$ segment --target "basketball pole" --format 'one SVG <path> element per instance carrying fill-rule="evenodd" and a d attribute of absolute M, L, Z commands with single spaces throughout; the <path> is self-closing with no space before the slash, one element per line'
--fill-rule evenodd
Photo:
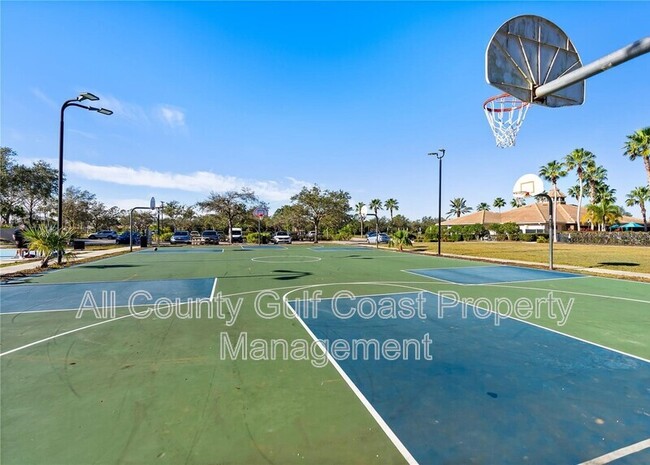
<path fill-rule="evenodd" d="M 553 227 L 554 223 L 553 218 L 554 220 L 553 209 L 553 200 L 549 195 L 545 193 L 542 193 L 535 196 L 540 197 L 547 199 L 549 203 L 549 269 L 552 270 L 554 269 L 553 260 L 553 248 L 554 238 L 555 232 Z"/>
<path fill-rule="evenodd" d="M 591 63 L 568 73 L 548 83 L 542 85 L 534 89 L 534 101 L 541 100 L 548 95 L 579 82 L 646 53 L 650 52 L 650 37 L 645 37 L 634 42 Z"/>
<path fill-rule="evenodd" d="M 429 156 L 435 156 L 439 161 L 439 186 L 438 193 L 438 244 L 437 255 L 440 256 L 441 254 L 441 211 L 442 181 L 442 159 L 444 158 L 446 150 L 444 149 L 439 149 L 439 152 L 428 153 Z"/>

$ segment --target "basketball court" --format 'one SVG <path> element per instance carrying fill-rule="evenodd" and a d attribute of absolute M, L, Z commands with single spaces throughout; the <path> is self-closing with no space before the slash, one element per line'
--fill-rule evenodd
<path fill-rule="evenodd" d="M 64 464 L 140 463 L 199 464 L 309 463 L 608 464 L 650 464 L 650 285 L 555 271 L 551 238 L 548 270 L 492 265 L 465 260 L 401 253 L 368 246 L 313 246 L 170 247 L 146 250 L 43 274 L 1 287 L 3 305 L 0 315 L 2 459 L 5 464 L 57 463 Z M 486 78 L 503 93 L 486 101 L 483 108 L 500 147 L 514 146 L 517 133 L 533 103 L 554 107 L 583 103 L 586 78 L 650 50 L 648 38 L 585 66 L 570 39 L 560 28 L 538 16 L 520 16 L 503 23 L 489 43 L 486 58 Z M 520 197 L 547 196 L 540 179 L 526 174 L 516 182 L 512 193 Z M 260 220 L 268 212 L 257 209 Z"/>
<path fill-rule="evenodd" d="M 627 464 L 648 462 L 650 347 L 645 330 L 650 322 L 648 284 L 388 251 L 370 246 L 332 246 L 241 249 L 185 246 L 132 253 L 37 276 L 20 284 L 4 285 L 1 330 L 3 463 L 213 463 L 427 463 L 584 463 L 602 456 L 624 455 Z"/>

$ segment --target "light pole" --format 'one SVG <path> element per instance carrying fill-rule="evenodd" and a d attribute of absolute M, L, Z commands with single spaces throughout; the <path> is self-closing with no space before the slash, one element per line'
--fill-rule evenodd
<path fill-rule="evenodd" d="M 60 116 L 59 152 L 58 192 L 58 212 L 57 223 L 59 235 L 63 227 L 63 155 L 64 133 L 64 112 L 67 107 L 74 106 L 97 112 L 106 115 L 111 115 L 113 111 L 103 108 L 97 108 L 92 106 L 82 105 L 78 103 L 85 100 L 96 101 L 100 99 L 93 94 L 88 92 L 80 93 L 77 98 L 65 101 L 61 107 Z M 57 251 L 57 261 L 61 265 L 63 250 Z"/>
<path fill-rule="evenodd" d="M 442 202 L 441 198 L 442 192 L 442 159 L 444 158 L 446 150 L 444 149 L 439 149 L 439 151 L 427 154 L 430 156 L 434 156 L 438 159 L 439 163 L 439 175 L 438 208 L 438 248 L 437 255 L 440 256 L 441 254 L 441 208 Z"/>

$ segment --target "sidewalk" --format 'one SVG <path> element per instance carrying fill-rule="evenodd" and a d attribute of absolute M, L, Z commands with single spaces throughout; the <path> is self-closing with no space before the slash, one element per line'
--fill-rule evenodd
<path fill-rule="evenodd" d="M 89 250 L 76 251 L 75 253 L 76 259 L 71 261 L 70 263 L 74 264 L 76 260 L 84 260 L 85 259 L 106 257 L 125 252 L 129 250 L 129 246 L 125 246 L 110 249 L 93 251 Z M 27 260 L 17 260 L 14 264 L 0 268 L 0 276 L 21 272 L 26 270 L 37 269 L 40 265 L 40 259 L 31 259 Z M 50 260 L 50 263 L 56 262 L 56 258 Z"/>

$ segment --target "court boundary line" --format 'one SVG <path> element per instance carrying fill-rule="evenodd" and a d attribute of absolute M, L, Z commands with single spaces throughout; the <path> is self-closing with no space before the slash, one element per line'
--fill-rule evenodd
<path fill-rule="evenodd" d="M 605 454 L 590 460 L 581 463 L 578 465 L 605 465 L 624 457 L 634 454 L 650 447 L 650 438 L 646 439 L 630 445 Z"/>
<path fill-rule="evenodd" d="M 39 313 L 79 311 L 79 308 L 64 308 L 62 309 L 52 309 L 10 312 L 0 312 L 0 317 L 3 315 L 11 315 L 34 314 Z M 23 286 L 55 285 L 82 284 L 89 284 L 89 282 L 74 282 L 70 283 L 26 283 L 21 286 Z M 97 283 L 122 283 L 145 282 L 149 282 L 149 281 L 156 282 L 156 280 L 147 280 L 147 281 L 139 280 L 137 281 L 102 281 Z M 218 277 L 215 277 L 211 293 L 207 298 L 214 301 L 214 291 L 216 290 Z M 128 305 L 115 305 L 115 310 L 124 308 L 128 308 Z M 159 280 L 161 281 L 185 281 L 175 278 L 171 278 L 169 279 Z M 188 278 L 187 280 L 210 279 L 208 278 Z M 138 304 L 133 307 L 142 307 L 150 304 Z M 14 286 L 19 286 L 21 285 L 11 285 Z"/>
<path fill-rule="evenodd" d="M 265 244 L 259 245 L 255 244 L 253 245 L 240 245 L 239 247 L 243 250 L 248 250 L 248 251 L 264 249 L 273 250 L 288 250 L 288 247 L 275 244 Z"/>
<path fill-rule="evenodd" d="M 518 289 L 527 290 L 544 291 L 557 293 L 561 293 L 573 295 L 578 295 L 597 298 L 606 298 L 614 300 L 620 300 L 633 302 L 650 304 L 650 299 L 649 301 L 624 297 L 616 296 L 611 296 L 596 294 L 582 292 L 578 292 L 544 288 L 539 288 L 519 286 L 505 286 L 502 284 L 509 284 L 507 283 L 498 283 L 496 284 L 487 284 L 484 286 L 503 287 L 509 289 Z M 591 276 L 585 276 L 589 278 Z"/>
<path fill-rule="evenodd" d="M 562 336 L 567 337 L 586 344 L 591 345 L 645 362 L 650 364 L 650 360 L 640 356 L 632 354 L 610 347 L 600 344 L 596 342 L 587 340 L 577 336 L 566 333 L 529 321 L 517 318 L 510 315 L 504 315 L 499 313 L 500 317 L 504 319 L 511 319 L 540 329 L 549 331 Z M 446 299 L 454 303 L 462 304 L 462 301 L 445 296 L 441 296 L 438 292 L 407 286 L 403 286 L 393 283 L 398 287 L 403 287 L 417 290 L 435 295 L 439 299 Z M 309 288 L 329 286 L 327 284 L 322 284 L 311 285 L 300 287 L 286 293 L 285 296 L 291 293 Z M 473 308 L 496 313 L 493 309 L 478 306 L 471 304 Z M 344 284 L 388 284 L 385 282 L 369 282 L 367 283 L 342 283 Z M 374 294 L 378 296 L 400 294 L 398 293 L 390 293 L 388 294 Z M 341 283 L 333 283 L 337 285 L 340 285 Z M 365 295 L 372 297 L 372 294 Z M 322 300 L 332 300 L 330 298 Z M 415 284 L 420 284 L 416 282 Z"/>
<path fill-rule="evenodd" d="M 303 321 L 287 300 L 286 297 L 290 292 L 283 294 L 283 300 L 292 312 L 295 317 L 301 324 L 303 328 L 326 355 L 328 360 L 343 379 L 351 390 L 356 396 L 388 438 L 409 464 L 418 465 L 417 461 L 408 450 L 401 441 L 356 385 L 340 366 L 323 344 Z"/>
<path fill-rule="evenodd" d="M 103 320 L 92 324 L 77 328 L 61 333 L 56 334 L 30 343 L 4 352 L 0 353 L 0 357 L 11 354 L 30 347 L 64 336 L 87 329 L 108 323 L 120 320 L 126 318 L 135 316 L 130 313 L 125 315 L 111 319 L 107 320 Z"/>
<path fill-rule="evenodd" d="M 512 267 L 507 265 L 498 265 L 502 267 L 516 268 L 528 270 L 533 270 L 572 274 L 573 276 L 549 278 L 531 279 L 516 281 L 504 281 L 488 283 L 461 283 L 447 280 L 440 278 L 417 273 L 416 270 L 411 270 L 401 269 L 400 271 L 422 277 L 460 286 L 484 286 L 504 284 L 515 283 L 538 282 L 571 279 L 581 279 L 590 277 L 591 276 L 552 270 L 540 270 L 533 268 Z M 457 267 L 435 268 L 425 268 L 422 270 L 441 270 L 475 268 L 486 268 L 482 266 L 475 266 L 473 267 Z"/>
<path fill-rule="evenodd" d="M 371 281 L 367 282 L 326 283 L 298 286 L 285 286 L 266 290 L 275 291 L 290 290 L 284 294 L 283 299 L 291 293 L 306 289 L 339 285 L 395 285 L 393 286 L 429 293 L 441 298 L 440 293 L 417 287 L 410 286 L 407 284 L 434 284 L 430 281 L 420 282 L 421 281 L 408 282 L 378 281 Z M 566 333 L 531 322 L 507 315 L 501 315 L 506 319 L 510 319 L 542 329 L 553 332 L 559 335 L 573 339 L 583 343 L 591 345 L 645 362 L 650 364 L 650 360 L 637 355 L 632 354 Z M 225 298 L 250 294 L 258 293 L 262 290 L 257 290 L 245 291 L 222 296 Z M 0 356 L 32 346 L 50 339 L 50 337 L 45 340 L 34 342 L 22 347 L 11 350 L 5 353 L 0 353 Z M 87 327 L 83 327 L 53 336 L 53 338 L 85 329 Z M 22 312 L 20 313 L 37 313 L 50 312 L 55 310 L 44 310 L 46 311 Z M 494 313 L 493 309 L 487 309 L 473 305 L 474 308 L 478 308 L 482 310 L 487 310 Z M 443 297 L 455 302 L 461 303 L 459 300 L 448 297 Z M 393 295 L 399 293 L 381 293 L 376 295 Z M 100 323 L 105 323 L 117 320 L 115 319 L 101 321 Z M 294 314 L 295 310 L 289 305 Z M 9 315 L 9 313 L 4 313 L 0 315 Z M 130 314 L 118 318 L 123 318 L 132 314 Z M 543 289 L 532 288 L 536 290 L 545 290 Z M 371 297 L 374 294 L 366 294 Z M 601 296 L 593 295 L 596 298 Z"/>
<path fill-rule="evenodd" d="M 315 257 L 296 255 L 281 257 L 270 256 L 254 257 L 250 258 L 250 260 L 257 263 L 280 264 L 291 264 L 310 263 L 314 263 L 322 260 L 322 257 Z M 308 258 L 311 260 L 293 261 L 282 261 L 287 258 Z M 264 261 L 267 259 L 272 259 L 278 261 Z"/>

